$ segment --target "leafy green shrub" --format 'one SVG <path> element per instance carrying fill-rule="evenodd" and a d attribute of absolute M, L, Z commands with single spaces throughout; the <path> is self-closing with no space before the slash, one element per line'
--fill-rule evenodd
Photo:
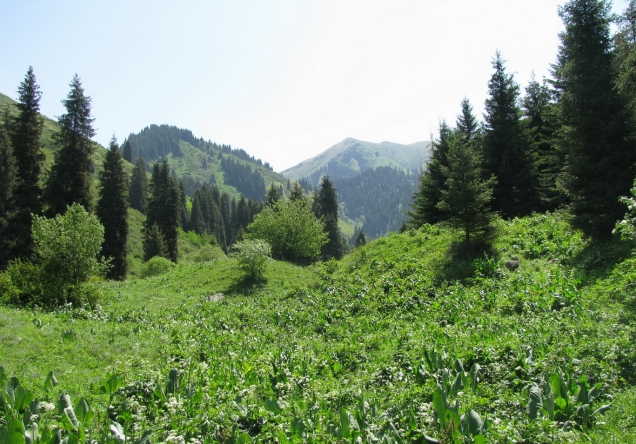
<path fill-rule="evenodd" d="M 29 262 L 16 261 L 11 263 L 4 273 L 0 277 L 0 301 L 4 303 L 25 305 L 31 303 L 38 303 L 42 298 L 44 290 L 41 268 Z"/>
<path fill-rule="evenodd" d="M 619 198 L 619 201 L 627 206 L 628 210 L 623 219 L 617 223 L 614 229 L 613 233 L 619 233 L 624 240 L 636 240 L 636 181 L 635 179 L 633 188 L 630 190 L 633 197 L 624 196 Z"/>
<path fill-rule="evenodd" d="M 272 249 L 273 258 L 294 262 L 304 262 L 315 259 L 320 254 L 321 248 L 327 241 L 327 235 L 324 231 L 324 224 L 322 220 L 316 218 L 311 209 L 311 202 L 305 198 L 300 200 L 280 201 L 271 206 L 266 206 L 263 211 L 255 216 L 253 223 L 249 225 L 250 238 L 263 240 L 270 244 Z"/>
<path fill-rule="evenodd" d="M 238 260 L 239 267 L 249 278 L 256 279 L 262 279 L 264 275 L 266 265 L 271 257 L 272 247 L 266 242 L 259 239 L 250 239 L 235 243 L 233 247 L 232 257 Z"/>
<path fill-rule="evenodd" d="M 225 254 L 221 248 L 217 246 L 213 245 L 206 245 L 194 250 L 190 253 L 184 257 L 185 260 L 197 263 L 206 262 L 224 258 Z"/>
<path fill-rule="evenodd" d="M 174 263 L 167 259 L 159 256 L 157 256 L 150 259 L 144 266 L 141 271 L 141 277 L 145 278 L 146 277 L 156 276 L 167 272 L 171 270 L 175 267 Z"/>
<path fill-rule="evenodd" d="M 52 219 L 35 216 L 33 222 L 33 235 L 36 253 L 41 260 L 45 273 L 63 285 L 76 285 L 87 280 L 91 275 L 103 275 L 108 265 L 98 259 L 104 237 L 104 229 L 95 215 L 88 213 L 80 204 L 73 204 L 68 210 L 66 214 L 57 216 Z"/>

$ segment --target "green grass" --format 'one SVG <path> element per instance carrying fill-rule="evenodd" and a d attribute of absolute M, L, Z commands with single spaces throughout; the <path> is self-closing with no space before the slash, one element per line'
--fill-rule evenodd
<path fill-rule="evenodd" d="M 343 260 L 304 268 L 274 261 L 267 268 L 265 282 L 254 285 L 242 278 L 234 260 L 221 257 L 208 263 L 184 260 L 173 270 L 153 278 L 96 283 L 103 294 L 101 308 L 92 311 L 76 308 L 47 313 L 0 306 L 0 344 L 0 363 L 39 397 L 55 402 L 61 393 L 69 393 L 74 402 L 83 395 L 100 415 L 88 428 L 93 438 L 109 432 L 104 413 L 110 401 L 112 418 L 127 427 L 132 439 L 150 429 L 153 442 L 182 438 L 210 442 L 353 442 L 358 436 L 365 442 L 423 442 L 423 432 L 446 442 L 452 428 L 439 429 L 434 410 L 442 386 L 464 414 L 469 407 L 491 423 L 485 435 L 487 442 L 636 442 L 634 414 L 636 372 L 634 338 L 636 263 L 632 244 L 615 240 L 600 244 L 587 243 L 562 215 L 541 216 L 498 223 L 496 240 L 488 255 L 466 255 L 455 243 L 461 235 L 438 225 L 383 238 L 355 250 Z M 526 412 L 530 388 L 552 378 L 560 369 L 577 381 L 583 375 L 599 391 L 588 412 L 614 400 L 607 413 L 566 419 L 560 412 L 554 421 L 542 416 L 530 422 Z M 452 391 L 450 385 L 457 375 L 457 359 L 467 371 L 475 364 L 480 365 L 478 385 Z M 111 400 L 99 387 L 115 371 L 124 386 Z M 53 370 L 60 384 L 48 392 L 41 386 L 49 370 Z M 439 366 L 430 366 L 425 356 L 435 350 L 448 356 Z M 179 388 L 168 385 L 169 373 L 174 367 L 180 376 Z M 519 268 L 510 272 L 504 264 L 514 256 L 520 260 Z M 42 416 L 41 425 L 58 423 L 53 413 Z"/>

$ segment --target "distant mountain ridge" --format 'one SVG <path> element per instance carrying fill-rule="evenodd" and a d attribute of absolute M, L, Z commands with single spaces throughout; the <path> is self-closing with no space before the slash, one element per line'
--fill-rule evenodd
<path fill-rule="evenodd" d="M 393 168 L 397 168 L 409 173 L 418 171 L 430 154 L 431 141 L 422 141 L 407 145 L 388 142 L 377 143 L 362 141 L 352 138 L 347 138 L 319 154 L 296 165 L 282 172 L 282 175 L 292 180 L 306 179 L 312 186 L 318 183 L 322 175 L 326 174 L 332 179 L 351 178 L 369 169 L 375 169 L 382 166 L 389 166 Z"/>

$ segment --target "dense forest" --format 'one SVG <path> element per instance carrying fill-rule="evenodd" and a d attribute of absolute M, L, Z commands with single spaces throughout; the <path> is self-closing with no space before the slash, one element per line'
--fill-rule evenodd
<path fill-rule="evenodd" d="M 338 193 L 338 199 L 341 204 L 341 214 L 363 228 L 365 234 L 370 238 L 375 238 L 386 235 L 390 232 L 399 230 L 405 217 L 408 206 L 412 199 L 416 177 L 407 174 L 400 169 L 389 167 L 379 167 L 375 169 L 369 169 L 351 178 L 343 178 L 333 180 Z"/>

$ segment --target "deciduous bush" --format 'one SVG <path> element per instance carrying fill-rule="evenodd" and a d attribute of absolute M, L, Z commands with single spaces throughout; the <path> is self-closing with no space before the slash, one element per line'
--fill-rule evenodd
<path fill-rule="evenodd" d="M 257 280 L 263 279 L 266 266 L 268 261 L 271 260 L 271 255 L 272 247 L 266 242 L 259 239 L 248 239 L 237 243 L 232 248 L 232 256 L 238 260 L 239 267 L 249 278 Z"/>
<path fill-rule="evenodd" d="M 157 256 L 150 259 L 144 266 L 141 271 L 141 277 L 146 277 L 155 276 L 166 273 L 175 267 L 174 263 L 163 257 Z"/>
<path fill-rule="evenodd" d="M 307 262 L 312 260 L 320 254 L 321 248 L 327 241 L 327 235 L 324 231 L 324 224 L 322 220 L 316 218 L 311 210 L 311 202 L 305 199 L 285 201 L 278 201 L 272 206 L 266 206 L 263 211 L 255 216 L 253 223 L 248 226 L 250 239 L 262 239 L 271 245 L 273 258 L 294 262 Z"/>

